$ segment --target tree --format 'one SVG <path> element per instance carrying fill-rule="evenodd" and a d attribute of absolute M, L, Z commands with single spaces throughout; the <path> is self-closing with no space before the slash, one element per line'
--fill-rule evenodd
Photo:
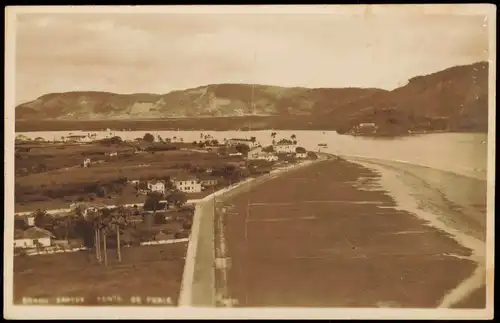
<path fill-rule="evenodd" d="M 252 143 L 255 143 L 256 139 L 256 137 L 252 136 L 250 139 Z"/>
<path fill-rule="evenodd" d="M 43 210 L 39 209 L 33 214 L 34 216 L 34 220 L 35 226 L 39 227 L 43 227 L 46 223 L 47 217 L 47 213 Z"/>
<path fill-rule="evenodd" d="M 195 142 L 194 140 L 192 144 L 194 145 L 192 146 L 197 146 L 198 144 L 199 143 L 195 140 Z"/>
<path fill-rule="evenodd" d="M 112 216 L 111 211 L 107 208 L 103 208 L 99 210 L 97 222 L 98 231 L 99 239 L 102 239 L 103 245 L 103 252 L 104 258 L 103 258 L 105 266 L 107 266 L 108 261 L 107 256 L 107 237 L 109 233 L 110 229 L 112 225 Z M 100 244 L 99 242 L 98 247 L 100 250 Z"/>
<path fill-rule="evenodd" d="M 276 132 L 272 132 L 271 135 L 271 136 L 274 140 L 277 134 Z"/>
<path fill-rule="evenodd" d="M 187 198 L 185 193 L 178 190 L 172 190 L 167 197 L 167 200 L 169 204 L 172 204 L 178 206 L 176 207 L 180 207 L 183 205 L 187 202 Z"/>
<path fill-rule="evenodd" d="M 95 234 L 95 230 L 92 217 L 89 217 L 87 220 L 83 218 L 77 218 L 75 221 L 75 234 L 83 240 L 83 245 L 88 248 L 92 249 L 96 247 Z"/>
<path fill-rule="evenodd" d="M 116 211 L 113 215 L 111 220 L 110 223 L 111 228 L 115 231 L 116 237 L 116 246 L 117 258 L 120 263 L 122 259 L 121 252 L 121 243 L 120 238 L 123 231 L 127 224 L 128 224 L 127 213 L 123 207 L 118 207 Z"/>
<path fill-rule="evenodd" d="M 243 155 L 247 155 L 250 150 L 249 146 L 245 144 L 239 144 L 235 146 L 235 149 Z"/>
<path fill-rule="evenodd" d="M 271 144 L 270 146 L 264 147 L 262 150 L 263 152 L 270 153 L 274 152 L 274 148 Z"/>
<path fill-rule="evenodd" d="M 154 223 L 157 224 L 165 224 L 166 222 L 165 217 L 163 213 L 155 213 L 154 218 Z"/>
<path fill-rule="evenodd" d="M 311 151 L 307 152 L 308 159 L 309 158 L 314 160 L 318 159 L 318 158 L 317 154 Z"/>
<path fill-rule="evenodd" d="M 144 203 L 143 209 L 147 211 L 154 211 L 154 212 L 158 209 L 160 202 L 163 197 L 164 196 L 160 193 L 156 192 L 152 192 L 148 194 Z"/>
<path fill-rule="evenodd" d="M 305 153 L 307 152 L 305 148 L 301 147 L 296 147 L 295 151 L 297 152 L 295 153 Z"/>
<path fill-rule="evenodd" d="M 154 142 L 154 136 L 152 134 L 148 133 L 146 133 L 143 138 L 143 140 L 150 143 Z"/>

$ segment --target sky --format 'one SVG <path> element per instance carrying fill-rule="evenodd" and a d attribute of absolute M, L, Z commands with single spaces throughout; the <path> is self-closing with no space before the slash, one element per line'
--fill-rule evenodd
<path fill-rule="evenodd" d="M 251 83 L 287 86 L 322 87 L 373 87 L 391 89 L 405 85 L 411 77 L 435 72 L 453 66 L 488 60 L 488 27 L 486 15 L 428 14 L 419 11 L 394 14 L 366 11 L 360 14 L 310 13 L 155 13 L 26 13 L 17 15 L 15 43 L 15 104 L 33 100 L 46 93 L 73 91 L 102 91 L 120 93 L 160 93 L 217 83 Z"/>

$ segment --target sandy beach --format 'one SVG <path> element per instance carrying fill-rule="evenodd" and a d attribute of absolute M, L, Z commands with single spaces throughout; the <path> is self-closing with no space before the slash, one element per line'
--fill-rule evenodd
<path fill-rule="evenodd" d="M 482 184 L 474 181 L 448 179 L 448 183 L 462 189 L 451 191 L 437 185 L 412 169 L 351 160 L 337 159 L 323 162 L 275 179 L 270 182 L 240 194 L 219 206 L 217 216 L 222 219 L 227 250 L 227 284 L 217 287 L 234 306 L 252 307 L 263 306 L 366 307 L 433 308 L 440 307 L 485 308 L 484 274 L 485 196 L 478 191 Z M 459 199 L 463 195 L 469 196 L 469 200 Z M 441 185 L 448 185 L 442 180 L 436 180 Z"/>
<path fill-rule="evenodd" d="M 447 234 L 461 245 L 471 250 L 472 254 L 468 258 L 476 263 L 476 270 L 468 277 L 445 295 L 441 301 L 440 307 L 475 307 L 484 308 L 485 303 L 486 263 L 486 181 L 466 177 L 448 172 L 444 172 L 428 168 L 394 162 L 376 162 L 368 160 L 362 161 L 357 157 L 349 160 L 376 171 L 381 175 L 380 180 L 381 186 L 388 191 L 398 204 L 398 208 L 409 212 L 426 221 L 433 227 Z"/>

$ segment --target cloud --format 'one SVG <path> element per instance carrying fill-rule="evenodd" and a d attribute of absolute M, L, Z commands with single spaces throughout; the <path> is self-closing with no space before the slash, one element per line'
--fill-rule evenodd
<path fill-rule="evenodd" d="M 246 82 L 292 86 L 329 87 L 342 87 L 349 86 L 394 88 L 414 75 L 430 73 L 457 64 L 465 64 L 486 59 L 488 38 L 483 16 L 457 16 L 402 15 L 383 16 L 372 13 L 368 16 L 355 16 L 323 14 L 85 14 L 19 15 L 16 45 L 17 91 L 18 101 L 30 100 L 47 92 L 59 92 L 85 88 L 113 92 L 162 92 L 213 83 Z"/>

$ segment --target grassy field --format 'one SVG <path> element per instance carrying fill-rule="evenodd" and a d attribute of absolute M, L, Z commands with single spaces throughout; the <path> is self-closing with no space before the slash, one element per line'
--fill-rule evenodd
<path fill-rule="evenodd" d="M 53 304 L 58 297 L 77 297 L 85 299 L 83 305 L 105 305 L 99 298 L 106 297 L 118 296 L 123 300 L 112 302 L 118 305 L 131 305 L 131 297 L 141 297 L 143 305 L 154 305 L 148 298 L 156 298 L 166 300 L 169 296 L 176 305 L 181 282 L 187 243 L 122 248 L 122 263 L 117 260 L 115 250 L 108 250 L 108 257 L 109 263 L 107 267 L 102 264 L 98 264 L 95 258 L 95 254 L 88 251 L 60 254 L 34 256 L 14 257 L 14 304 L 19 304 L 23 297 L 46 298 Z M 156 305 L 166 306 L 165 302 Z"/>
<path fill-rule="evenodd" d="M 153 153 L 145 152 L 134 154 L 134 147 L 128 143 L 105 146 L 98 144 L 55 144 L 48 143 L 44 144 L 19 145 L 15 148 L 24 148 L 16 154 L 16 176 L 15 180 L 16 206 L 16 212 L 35 210 L 39 208 L 46 209 L 66 208 L 74 201 L 88 201 L 113 205 L 120 204 L 143 203 L 146 196 L 137 194 L 134 186 L 125 184 L 127 180 L 138 180 L 161 179 L 176 175 L 181 172 L 194 171 L 198 168 L 204 169 L 221 167 L 230 162 L 241 161 L 240 157 L 225 157 L 219 156 L 215 153 L 203 153 L 186 150 L 157 151 Z M 193 199 L 205 196 L 208 192 L 188 194 L 188 199 Z M 92 164 L 87 168 L 82 167 L 83 158 L 91 158 Z M 113 151 L 118 152 L 118 156 L 109 157 L 104 154 Z M 95 194 L 98 187 L 104 187 L 103 194 Z M 191 144 L 181 144 L 186 149 Z M 29 172 L 19 172 L 23 169 Z"/>
<path fill-rule="evenodd" d="M 415 216 L 397 209 L 393 200 L 383 191 L 376 186 L 377 174 L 363 167 L 339 159 L 323 162 L 291 173 L 237 196 L 218 207 L 218 216 L 223 218 L 226 245 L 225 256 L 229 258 L 230 267 L 227 272 L 227 283 L 218 281 L 218 289 L 225 297 L 237 301 L 236 306 L 379 307 L 435 308 L 446 292 L 471 275 L 475 268 L 473 261 L 462 258 L 470 255 L 470 250 L 464 248 L 442 232 L 434 229 Z M 458 306 L 462 308 L 485 308 L 484 296 L 479 291 Z"/>

